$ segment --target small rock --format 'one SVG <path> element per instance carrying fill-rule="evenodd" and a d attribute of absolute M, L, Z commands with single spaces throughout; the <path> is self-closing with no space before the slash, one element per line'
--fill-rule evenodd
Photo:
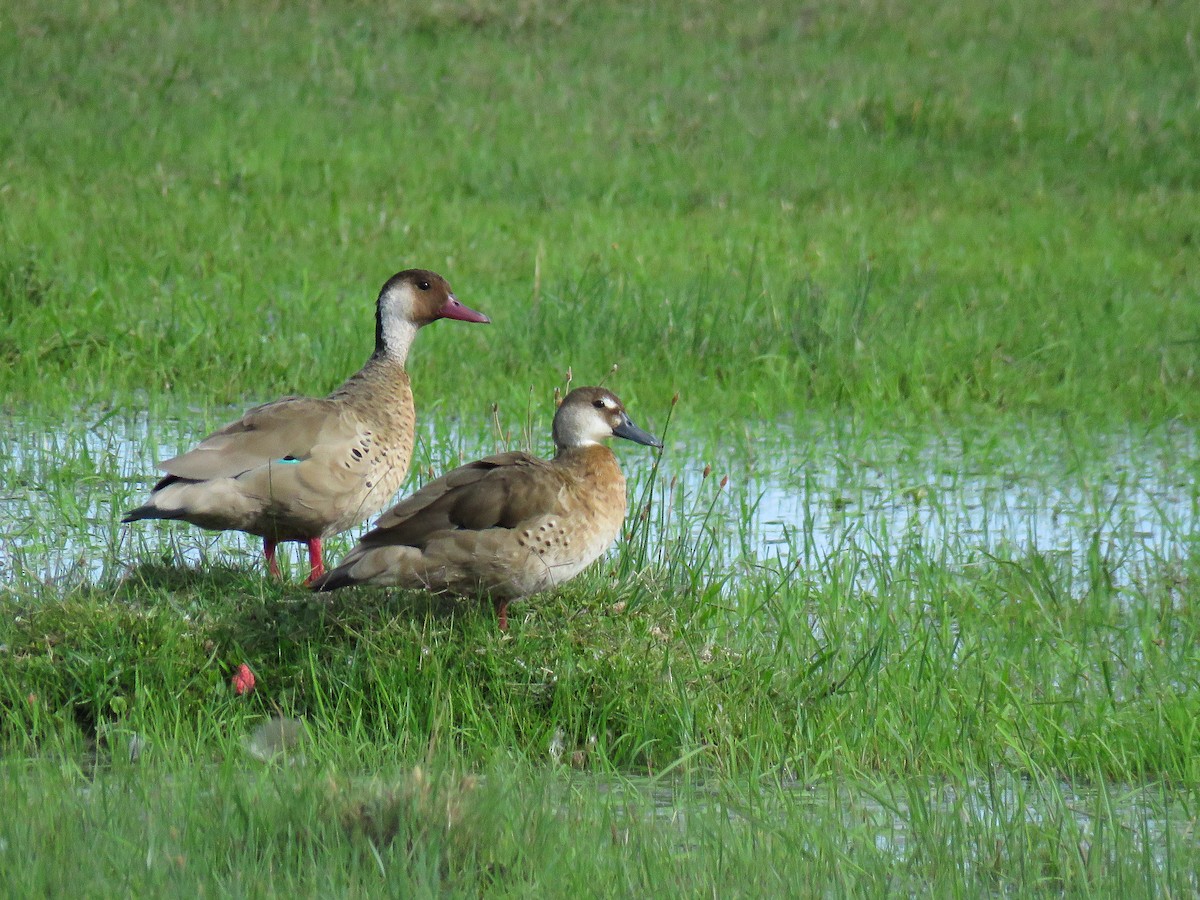
<path fill-rule="evenodd" d="M 556 764 L 560 764 L 562 759 L 565 747 L 564 742 L 564 733 L 561 728 L 556 730 L 549 744 L 548 751 L 551 760 Z"/>
<path fill-rule="evenodd" d="M 294 757 L 297 750 L 307 737 L 302 720 L 280 716 L 275 716 L 257 726 L 247 740 L 246 747 L 248 753 L 263 762 L 269 762 L 281 756 Z"/>

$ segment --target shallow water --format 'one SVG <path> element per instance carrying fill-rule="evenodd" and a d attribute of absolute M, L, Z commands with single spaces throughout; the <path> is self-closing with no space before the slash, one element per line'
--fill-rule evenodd
<path fill-rule="evenodd" d="M 999 768 L 986 777 L 957 780 L 921 777 L 883 781 L 829 779 L 811 783 L 788 781 L 759 785 L 628 778 L 606 782 L 581 776 L 581 790 L 596 783 L 601 793 L 610 795 L 628 828 L 642 818 L 666 823 L 678 830 L 678 852 L 688 854 L 694 834 L 704 835 L 712 824 L 795 835 L 795 851 L 819 857 L 833 853 L 865 864 L 864 853 L 876 853 L 896 868 L 899 888 L 919 888 L 928 871 L 952 871 L 986 880 L 1000 871 L 1012 876 L 1033 862 L 1037 867 L 1052 863 L 1064 873 L 1086 867 L 1093 852 L 1103 868 L 1115 858 L 1136 859 L 1147 875 L 1164 876 L 1170 869 L 1190 871 L 1177 857 L 1189 856 L 1194 848 L 1194 815 L 1178 791 L 1161 784 L 1127 785 L 1102 782 L 1082 785 L 1051 778 L 1035 779 Z M 614 840 L 629 840 L 629 831 L 614 832 Z M 1200 888 L 1200 873 L 1190 872 L 1191 883 Z"/>
<path fill-rule="evenodd" d="M 947 565 L 963 564 L 985 554 L 1015 557 L 1043 554 L 1083 567 L 1089 554 L 1101 553 L 1116 583 L 1131 583 L 1186 556 L 1194 544 L 1200 500 L 1197 488 L 1197 434 L 1179 427 L 1100 434 L 1075 434 L 1052 427 L 1043 430 L 972 426 L 871 430 L 846 422 L 810 421 L 776 425 L 744 425 L 721 439 L 672 434 L 652 487 L 651 548 L 673 539 L 710 544 L 713 574 L 745 572 L 762 563 L 815 568 L 850 549 L 887 559 L 915 547 Z M 120 514 L 140 502 L 156 477 L 154 463 L 186 448 L 229 416 L 219 411 L 205 416 L 85 415 L 71 427 L 9 419 L 0 428 L 0 581 L 94 579 L 119 572 L 132 561 L 165 556 L 193 563 L 216 559 L 254 566 L 260 552 L 257 540 L 240 535 L 216 535 L 174 523 L 119 524 Z M 430 475 L 503 446 L 497 435 L 444 428 L 421 435 L 407 489 Z M 630 483 L 631 508 L 645 503 L 654 454 L 615 442 Z M 357 529 L 329 548 L 335 560 Z"/>
<path fill-rule="evenodd" d="M 789 444 L 792 453 L 763 456 L 747 471 L 741 488 L 734 485 L 730 503 L 747 522 L 748 538 L 736 550 L 744 557 L 769 557 L 798 561 L 809 569 L 853 545 L 887 558 L 917 546 L 934 559 L 953 566 L 984 554 L 1017 558 L 1038 554 L 1065 559 L 1078 568 L 1094 550 L 1105 557 L 1117 582 L 1136 580 L 1147 571 L 1184 556 L 1193 543 L 1200 506 L 1196 482 L 1196 434 L 1186 430 L 1165 428 L 1152 432 L 1075 436 L 1060 432 L 959 430 L 858 433 L 829 430 Z"/>

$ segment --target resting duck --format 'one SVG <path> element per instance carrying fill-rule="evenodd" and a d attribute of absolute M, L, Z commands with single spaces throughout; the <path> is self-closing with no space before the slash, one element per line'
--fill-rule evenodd
<path fill-rule="evenodd" d="M 322 539 L 364 521 L 386 505 L 407 474 L 414 444 L 415 410 L 405 361 L 418 329 L 440 318 L 487 324 L 488 317 L 461 304 L 440 274 L 414 268 L 395 274 L 384 284 L 376 304 L 376 348 L 364 367 L 326 398 L 288 397 L 253 408 L 239 419 L 208 436 L 193 449 L 158 465 L 167 474 L 155 485 L 146 503 L 125 515 L 123 523 L 144 519 L 177 519 L 211 530 L 238 530 L 262 537 L 269 570 L 277 577 L 276 544 L 287 540 L 307 543 L 310 562 L 309 583 L 323 576 Z"/>
<path fill-rule="evenodd" d="M 582 386 L 566 395 L 553 420 L 554 458 L 546 461 L 523 452 L 502 453 L 459 467 L 431 482 L 384 514 L 341 564 L 313 583 L 313 590 L 328 591 L 359 584 L 394 586 L 462 597 L 490 596 L 502 630 L 507 630 L 507 608 L 510 601 L 532 595 L 570 580 L 606 551 L 618 535 L 626 510 L 625 481 L 614 455 L 601 441 L 615 436 L 660 449 L 661 442 L 632 423 L 622 403 L 609 389 Z"/>

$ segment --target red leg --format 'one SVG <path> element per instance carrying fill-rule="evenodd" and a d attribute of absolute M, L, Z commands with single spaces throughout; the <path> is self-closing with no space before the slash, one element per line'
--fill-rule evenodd
<path fill-rule="evenodd" d="M 276 578 L 281 580 L 281 575 L 276 556 L 276 550 L 277 542 L 268 538 L 264 538 L 263 545 L 263 550 L 270 574 Z"/>
<path fill-rule="evenodd" d="M 498 623 L 499 631 L 508 631 L 507 607 L 510 602 L 507 600 L 493 602 L 498 619 Z"/>
<path fill-rule="evenodd" d="M 310 585 L 325 574 L 325 568 L 323 562 L 322 538 L 318 537 L 309 539 L 308 544 L 310 563 L 310 574 L 308 578 L 305 582 L 306 586 Z"/>

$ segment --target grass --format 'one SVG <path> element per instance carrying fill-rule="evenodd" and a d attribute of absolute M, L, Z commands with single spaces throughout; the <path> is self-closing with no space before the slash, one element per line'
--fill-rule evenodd
<path fill-rule="evenodd" d="M 634 506 L 620 552 L 552 597 L 516 606 L 513 633 L 499 635 L 486 605 L 433 603 L 419 595 L 364 589 L 327 598 L 263 579 L 253 540 L 244 567 L 222 562 L 222 546 L 192 530 L 166 524 L 136 552 L 148 561 L 113 566 L 98 577 L 38 582 L 29 573 L 9 591 L 0 697 L 12 713 L 2 737 L 30 749 L 77 726 L 92 740 L 112 722 L 139 732 L 158 730 L 163 714 L 184 722 L 230 717 L 228 675 L 245 660 L 263 681 L 249 711 L 307 717 L 366 746 L 387 741 L 413 756 L 437 737 L 462 758 L 484 765 L 497 750 L 541 759 L 554 740 L 622 770 L 655 772 L 682 758 L 724 773 L 821 770 L 836 760 L 879 772 L 984 771 L 996 764 L 1078 778 L 1196 782 L 1200 735 L 1195 726 L 1199 623 L 1189 596 L 1198 561 L 1189 535 L 1196 500 L 1163 498 L 1155 485 L 1109 490 L 1081 499 L 1078 490 L 1110 472 L 1114 461 L 1083 446 L 1070 474 L 1028 467 L 1002 477 L 1058 485 L 1053 511 L 1026 506 L 1017 488 L 1004 501 L 986 500 L 990 488 L 912 479 L 933 457 L 913 452 L 928 438 L 921 432 L 916 445 L 841 443 L 847 459 L 894 455 L 879 502 L 861 471 L 812 492 L 783 544 L 762 543 L 762 522 L 712 474 L 688 484 L 649 472 L 633 480 Z M 946 459 L 936 465 L 956 479 L 993 458 L 1011 460 L 1012 440 L 980 432 L 966 461 Z M 1148 472 L 1158 461 L 1168 487 L 1185 475 L 1171 442 L 1123 448 Z M 978 534 L 980 496 L 993 511 L 1015 504 L 993 538 Z M 198 568 L 175 548 L 181 538 L 211 548 Z M 1063 450 L 1063 443 L 1043 437 L 1027 451 L 1034 460 Z M 102 523 L 96 553 L 130 553 L 104 543 Z M 1050 515 L 1072 522 L 1045 535 Z M 1166 504 L 1148 524 L 1154 498 Z"/>
<path fill-rule="evenodd" d="M 734 427 L 714 442 L 676 431 L 661 414 L 648 419 L 674 449 L 658 461 L 625 452 L 632 510 L 619 551 L 556 595 L 514 606 L 512 631 L 501 637 L 488 606 L 432 604 L 420 595 L 361 590 L 326 598 L 263 578 L 256 542 L 167 524 L 134 531 L 116 525 L 149 465 L 145 418 L 110 416 L 96 428 L 12 444 L 4 482 L 31 491 L 22 515 L 55 535 L 13 534 L 20 562 L 0 599 L 0 745 L 9 774 L 5 808 L 55 810 L 0 828 L 1 847 L 55 846 L 5 885 L 15 894 L 56 890 L 63 854 L 85 852 L 102 861 L 92 891 L 375 891 L 596 893 L 595 884 L 773 894 L 788 883 L 858 893 L 972 890 L 1159 893 L 1193 891 L 1200 625 L 1194 610 L 1196 492 L 1189 429 L 1016 431 L 1003 420 L 936 433 L 924 426 L 884 433 L 853 423 L 792 422 L 803 441 Z M 497 430 L 431 432 L 422 441 L 417 470 L 532 434 L 535 425 L 498 416 Z M 424 777 L 436 799 L 470 781 L 461 835 L 425 819 Z M 272 728 L 275 717 L 300 736 L 282 760 L 260 762 Z M 38 575 L 57 553 L 94 562 L 56 578 Z M 259 680 L 249 697 L 234 696 L 229 676 L 246 661 Z M 205 425 L 162 422 L 162 441 L 185 443 Z"/>
<path fill-rule="evenodd" d="M 434 328 L 419 344 L 412 363 L 419 399 L 467 416 L 553 384 L 569 365 L 588 380 L 619 362 L 630 399 L 681 392 L 689 417 L 717 407 L 770 416 L 804 403 L 919 416 L 935 411 L 1065 411 L 1158 418 L 1194 414 L 1200 316 L 1191 247 L 1197 237 L 1197 172 L 1190 150 L 1200 135 L 1194 9 L 1175 2 L 1106 12 L 1083 2 L 1051 7 L 838 3 L 798 12 L 788 3 L 651 5 L 442 2 L 420 14 L 404 5 L 202 10 L 192 5 L 14 5 L 4 12 L 0 69 L 13 87 L 0 126 L 5 223 L 0 230 L 0 313 L 5 319 L 0 386 L 10 405 L 58 412 L 143 392 L 205 407 L 294 391 L 324 392 L 356 367 L 369 349 L 372 298 L 390 272 L 415 263 L 444 271 L 465 300 L 493 314 L 495 329 Z"/>
<path fill-rule="evenodd" d="M 387 742 L 411 756 L 440 739 L 465 759 L 483 763 L 509 751 L 544 760 L 553 741 L 621 769 L 654 772 L 684 757 L 724 772 L 821 769 L 835 759 L 885 773 L 982 770 L 999 762 L 1024 770 L 1129 781 L 1150 777 L 1195 784 L 1200 735 L 1195 726 L 1196 620 L 1157 591 L 1147 592 L 1144 611 L 1128 612 L 1102 590 L 1068 600 L 1052 570 L 1038 560 L 957 578 L 907 557 L 912 587 L 895 571 L 882 591 L 858 595 L 843 586 L 861 572 L 824 572 L 830 587 L 748 585 L 722 609 L 675 597 L 629 604 L 629 588 L 590 583 L 523 616 L 519 636 L 501 639 L 486 613 L 426 619 L 416 601 L 365 592 L 334 605 L 304 596 L 280 597 L 252 576 L 146 568 L 119 589 L 87 589 L 54 601 L 17 606 L 3 636 L 6 659 L 2 696 L 8 715 L 2 734 L 10 746 L 31 748 L 79 731 L 78 740 L 95 740 L 113 726 L 145 734 L 203 721 L 239 723 L 251 712 L 307 716 L 363 746 Z M 233 667 L 245 659 L 259 675 L 258 700 L 232 707 L 226 686 Z"/>
<path fill-rule="evenodd" d="M 1197 406 L 1200 78 L 1193 4 L 782 3 L 552 3 L 535 0 L 243 7 L 111 1 L 6 5 L 0 13 L 0 397 L 0 576 L 0 884 L 5 895 L 222 894 L 418 895 L 843 894 L 1193 895 L 1200 737 L 1194 424 Z M 446 273 L 462 300 L 494 317 L 489 329 L 439 323 L 421 335 L 411 362 L 422 432 L 410 485 L 498 445 L 546 446 L 550 392 L 570 369 L 577 384 L 608 377 L 639 423 L 669 438 L 660 462 L 624 452 L 632 509 L 619 550 L 562 591 L 515 608 L 512 631 L 501 637 L 486 606 L 432 604 L 418 595 L 359 590 L 328 600 L 264 579 L 254 543 L 166 524 L 124 529 L 116 520 L 145 490 L 153 464 L 256 400 L 332 389 L 367 356 L 375 292 L 390 273 L 415 264 Z M 237 697 L 229 677 L 243 661 L 256 671 L 256 691 Z"/>
<path fill-rule="evenodd" d="M 952 434 L 967 450 L 963 460 L 928 452 L 928 432 L 876 442 L 860 434 L 834 434 L 837 480 L 804 466 L 822 485 L 793 547 L 768 555 L 753 535 L 754 519 L 716 474 L 746 451 L 732 446 L 713 474 L 689 482 L 671 470 L 634 476 L 635 510 L 621 551 L 556 595 L 514 607 L 513 630 L 500 636 L 487 606 L 433 604 L 418 595 L 363 590 L 328 599 L 264 579 L 257 559 L 230 566 L 217 546 L 202 566 L 144 561 L 95 578 L 13 586 L 0 627 L 5 807 L 49 812 L 7 821 L 0 837 L 14 854 L 42 842 L 57 849 L 10 876 L 10 891 L 32 894 L 60 883 L 61 854 L 87 852 L 100 860 L 94 890 L 319 891 L 588 894 L 660 889 L 777 894 L 787 884 L 854 893 L 958 891 L 1189 893 L 1196 889 L 1195 821 L 1200 622 L 1190 598 L 1198 563 L 1187 534 L 1187 502 L 1165 506 L 1153 543 L 1138 536 L 1145 507 L 1130 487 L 1063 509 L 1081 546 L 1053 551 L 988 549 L 969 531 L 936 543 L 890 534 L 868 508 L 873 485 L 857 465 L 887 473 L 883 495 L 954 518 L 976 495 L 921 476 L 927 466 L 956 480 L 999 469 L 1001 479 L 1056 485 L 1066 498 L 1132 459 L 1170 486 L 1188 470 L 1174 437 L 1155 444 L 1026 435 L 1025 458 L 1013 452 L 1015 438 L 978 431 Z M 263 764 L 264 722 L 297 722 L 283 759 Z M 228 678 L 243 660 L 258 674 L 255 692 L 235 697 Z M 831 512 L 848 518 L 834 545 L 823 543 Z M 753 551 L 726 556 L 730 536 Z M 139 551 L 174 558 L 170 543 Z M 1036 460 L 1069 459 L 1063 472 Z"/>
<path fill-rule="evenodd" d="M 1152 831 L 1168 809 L 1154 793 L 1130 798 L 1115 790 L 1082 805 L 1052 784 L 986 782 L 956 798 L 917 780 L 880 788 L 878 801 L 846 801 L 836 782 L 764 795 L 757 786 L 726 785 L 718 791 L 694 782 L 657 783 L 614 778 L 598 793 L 568 771 L 514 765 L 493 767 L 475 778 L 435 767 L 385 772 L 373 778 L 340 778 L 307 766 L 250 771 L 227 759 L 199 772 L 120 764 L 91 778 L 38 765 L 36 780 L 9 767 L 0 785 L 6 808 L 17 812 L 0 827 L 11 853 L 28 853 L 29 864 L 9 869 L 10 886 L 31 894 L 47 886 L 92 897 L 115 888 L 146 896 L 201 889 L 218 895 L 252 893 L 558 896 L 563 889 L 587 896 L 659 891 L 668 883 L 679 896 L 714 890 L 756 895 L 839 893 L 876 895 L 933 889 L 945 894 L 1012 891 L 1032 895 L 1104 893 L 1110 887 L 1131 895 L 1194 891 L 1195 843 L 1179 840 L 1165 855 L 1163 876 L 1147 876 L 1147 846 L 1163 845 Z M 899 851 L 879 839 L 877 828 L 924 820 L 927 825 Z M 654 801 L 668 792 L 690 811 L 686 817 L 664 818 Z M 1012 813 L 993 816 L 994 792 L 1013 790 Z M 1132 829 L 1122 820 L 1120 807 L 1143 805 Z M 89 865 L 80 869 L 74 850 L 89 853 Z"/>
<path fill-rule="evenodd" d="M 64 856 L 84 852 L 96 860 L 90 890 L 340 891 L 398 890 L 588 893 L 674 887 L 681 894 L 712 887 L 767 896 L 792 883 L 853 892 L 952 890 L 1192 892 L 1196 887 L 1195 807 L 1200 745 L 1194 697 L 1200 622 L 1172 585 L 1147 586 L 1128 604 L 1101 580 L 1082 595 L 1064 572 L 1037 559 L 950 572 L 911 552 L 890 564 L 859 551 L 792 583 L 743 582 L 719 607 L 644 575 L 640 584 L 593 572 L 574 588 L 521 611 L 504 638 L 485 609 L 432 609 L 418 597 L 363 592 L 334 604 L 235 570 L 142 566 L 124 582 L 7 604 L 0 685 L 7 776 L 0 784 L 6 809 L 25 810 L 0 826 L 7 853 L 46 845 L 35 866 L 10 869 L 9 891 L 34 894 L 60 883 Z M 257 763 L 245 750 L 263 721 L 278 714 L 301 723 L 289 765 Z M 231 669 L 243 659 L 259 674 L 256 692 L 238 699 L 227 686 Z M 866 568 L 881 589 L 856 592 Z"/>

